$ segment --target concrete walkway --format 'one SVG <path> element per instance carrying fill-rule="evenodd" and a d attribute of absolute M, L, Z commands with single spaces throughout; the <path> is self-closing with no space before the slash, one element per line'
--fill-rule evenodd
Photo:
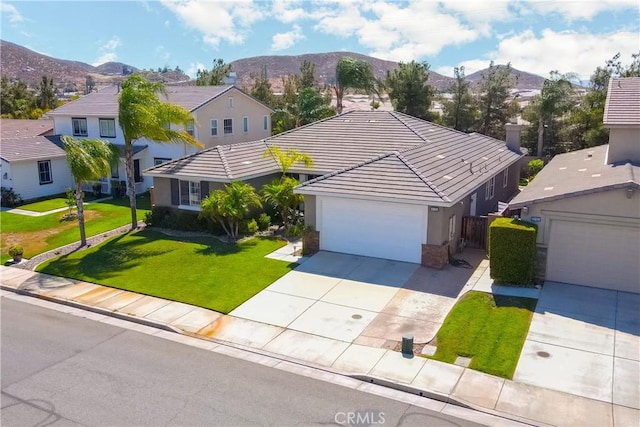
<path fill-rule="evenodd" d="M 145 324 L 212 341 L 250 350 L 255 353 L 293 361 L 301 361 L 311 367 L 362 378 L 378 384 L 390 384 L 398 388 L 447 402 L 455 402 L 489 413 L 505 416 L 515 420 L 534 424 L 599 426 L 612 425 L 638 425 L 640 414 L 636 409 L 536 386 L 503 379 L 461 367 L 418 357 L 406 357 L 395 351 L 341 341 L 228 315 L 185 304 L 79 281 L 3 266 L 0 271 L 3 294 L 9 290 Z"/>

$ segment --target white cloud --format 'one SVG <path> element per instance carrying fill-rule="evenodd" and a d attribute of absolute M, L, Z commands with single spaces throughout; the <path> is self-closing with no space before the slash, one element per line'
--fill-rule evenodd
<path fill-rule="evenodd" d="M 271 13 L 274 18 L 284 23 L 293 23 L 310 17 L 309 11 L 302 8 L 303 2 L 298 0 L 274 0 Z"/>
<path fill-rule="evenodd" d="M 557 70 L 562 73 L 575 72 L 582 80 L 588 80 L 592 72 L 599 66 L 604 66 L 606 60 L 620 51 L 623 64 L 630 61 L 631 55 L 638 50 L 638 33 L 626 31 L 603 34 L 594 34 L 585 32 L 567 31 L 557 32 L 546 28 L 539 37 L 530 30 L 504 38 L 499 43 L 496 50 L 481 57 L 465 61 L 456 65 L 464 65 L 467 74 L 486 68 L 491 60 L 498 64 L 504 64 L 510 62 L 515 68 L 545 76 L 552 70 Z M 453 66 L 440 67 L 435 72 L 449 71 L 443 74 L 451 75 Z"/>
<path fill-rule="evenodd" d="M 619 11 L 627 9 L 633 9 L 637 12 L 639 5 L 638 0 L 583 0 L 579 1 L 573 0 L 557 0 L 553 1 L 543 0 L 530 0 L 527 5 L 521 5 L 521 7 L 526 7 L 543 14 L 555 14 L 560 15 L 568 21 L 579 20 L 577 19 L 589 20 L 596 16 L 600 13 L 606 11 Z"/>
<path fill-rule="evenodd" d="M 163 45 L 157 45 L 155 49 L 156 54 L 157 54 L 165 64 L 167 63 L 171 56 L 170 51 L 169 53 Z"/>
<path fill-rule="evenodd" d="M 206 70 L 206 68 L 204 64 L 199 62 L 192 62 L 185 72 L 186 74 L 192 78 L 196 78 L 198 69 L 199 70 Z"/>
<path fill-rule="evenodd" d="M 9 22 L 13 24 L 24 22 L 25 19 L 16 8 L 16 7 L 3 1 L 0 5 L 0 13 L 9 15 Z"/>
<path fill-rule="evenodd" d="M 114 62 L 117 58 L 117 54 L 115 51 L 121 44 L 120 38 L 114 35 L 112 38 L 100 46 L 98 50 L 98 58 L 94 61 L 92 65 L 97 66 L 103 64 L 107 62 Z"/>
<path fill-rule="evenodd" d="M 279 33 L 275 34 L 272 38 L 272 44 L 271 49 L 275 51 L 285 50 L 289 48 L 295 44 L 299 40 L 305 39 L 300 26 L 294 25 L 292 30 L 284 33 Z"/>
<path fill-rule="evenodd" d="M 244 42 L 246 35 L 252 24 L 264 18 L 266 14 L 257 3 L 252 0 L 220 1 L 174 0 L 161 0 L 162 4 L 180 18 L 186 26 L 193 28 L 202 33 L 204 42 L 215 47 L 219 46 L 220 42 L 224 41 L 234 44 L 240 44 Z"/>
<path fill-rule="evenodd" d="M 456 45 L 476 40 L 480 35 L 480 31 L 465 23 L 458 17 L 442 11 L 439 4 L 430 0 L 416 0 L 406 3 L 387 2 L 378 0 L 371 2 L 335 2 L 332 7 L 327 9 L 314 28 L 319 31 L 332 35 L 355 36 L 363 47 L 369 48 L 372 55 L 381 58 L 402 61 L 408 61 L 440 52 L 445 46 Z"/>

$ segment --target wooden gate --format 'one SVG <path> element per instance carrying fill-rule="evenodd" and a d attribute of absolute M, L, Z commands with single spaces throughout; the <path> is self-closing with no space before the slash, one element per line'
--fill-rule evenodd
<path fill-rule="evenodd" d="M 462 219 L 462 225 L 461 236 L 465 241 L 465 245 L 469 247 L 482 249 L 486 249 L 487 245 L 487 216 L 464 216 Z"/>

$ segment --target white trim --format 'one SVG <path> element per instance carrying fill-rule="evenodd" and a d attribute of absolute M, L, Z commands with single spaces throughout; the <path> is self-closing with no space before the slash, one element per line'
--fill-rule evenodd
<path fill-rule="evenodd" d="M 218 119 L 210 119 L 210 136 L 213 137 L 217 137 L 219 136 L 219 132 Z M 214 127 L 213 125 L 214 121 L 215 123 L 215 128 L 216 132 L 214 136 L 213 132 Z"/>
<path fill-rule="evenodd" d="M 503 188 L 506 188 L 508 184 L 508 179 L 509 173 L 508 175 L 509 168 L 505 168 L 503 171 Z"/>
<path fill-rule="evenodd" d="M 494 198 L 495 194 L 495 175 L 489 179 L 485 184 L 485 201 L 488 201 Z"/>
<path fill-rule="evenodd" d="M 201 212 L 201 208 L 200 206 L 182 205 L 178 205 L 178 209 L 185 210 Z"/>
<path fill-rule="evenodd" d="M 244 115 L 242 123 L 243 127 L 243 133 L 245 133 L 245 134 L 249 132 L 249 117 Z"/>

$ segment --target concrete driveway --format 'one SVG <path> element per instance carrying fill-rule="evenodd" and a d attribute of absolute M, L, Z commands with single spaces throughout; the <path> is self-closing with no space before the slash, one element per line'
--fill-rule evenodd
<path fill-rule="evenodd" d="M 431 341 L 458 297 L 474 274 L 476 279 L 481 273 L 471 269 L 461 269 L 450 266 L 440 271 L 424 268 L 416 264 L 330 252 L 320 252 L 230 313 L 233 317 L 251 320 L 345 342 L 383 348 L 393 348 L 404 334 L 413 334 L 417 343 Z M 468 251 L 465 257 L 476 267 L 484 258 L 481 252 Z"/>
<path fill-rule="evenodd" d="M 536 385 L 640 410 L 640 391 L 638 385 L 640 374 L 640 295 L 629 293 L 551 282 L 545 282 L 514 377 L 515 381 Z"/>

